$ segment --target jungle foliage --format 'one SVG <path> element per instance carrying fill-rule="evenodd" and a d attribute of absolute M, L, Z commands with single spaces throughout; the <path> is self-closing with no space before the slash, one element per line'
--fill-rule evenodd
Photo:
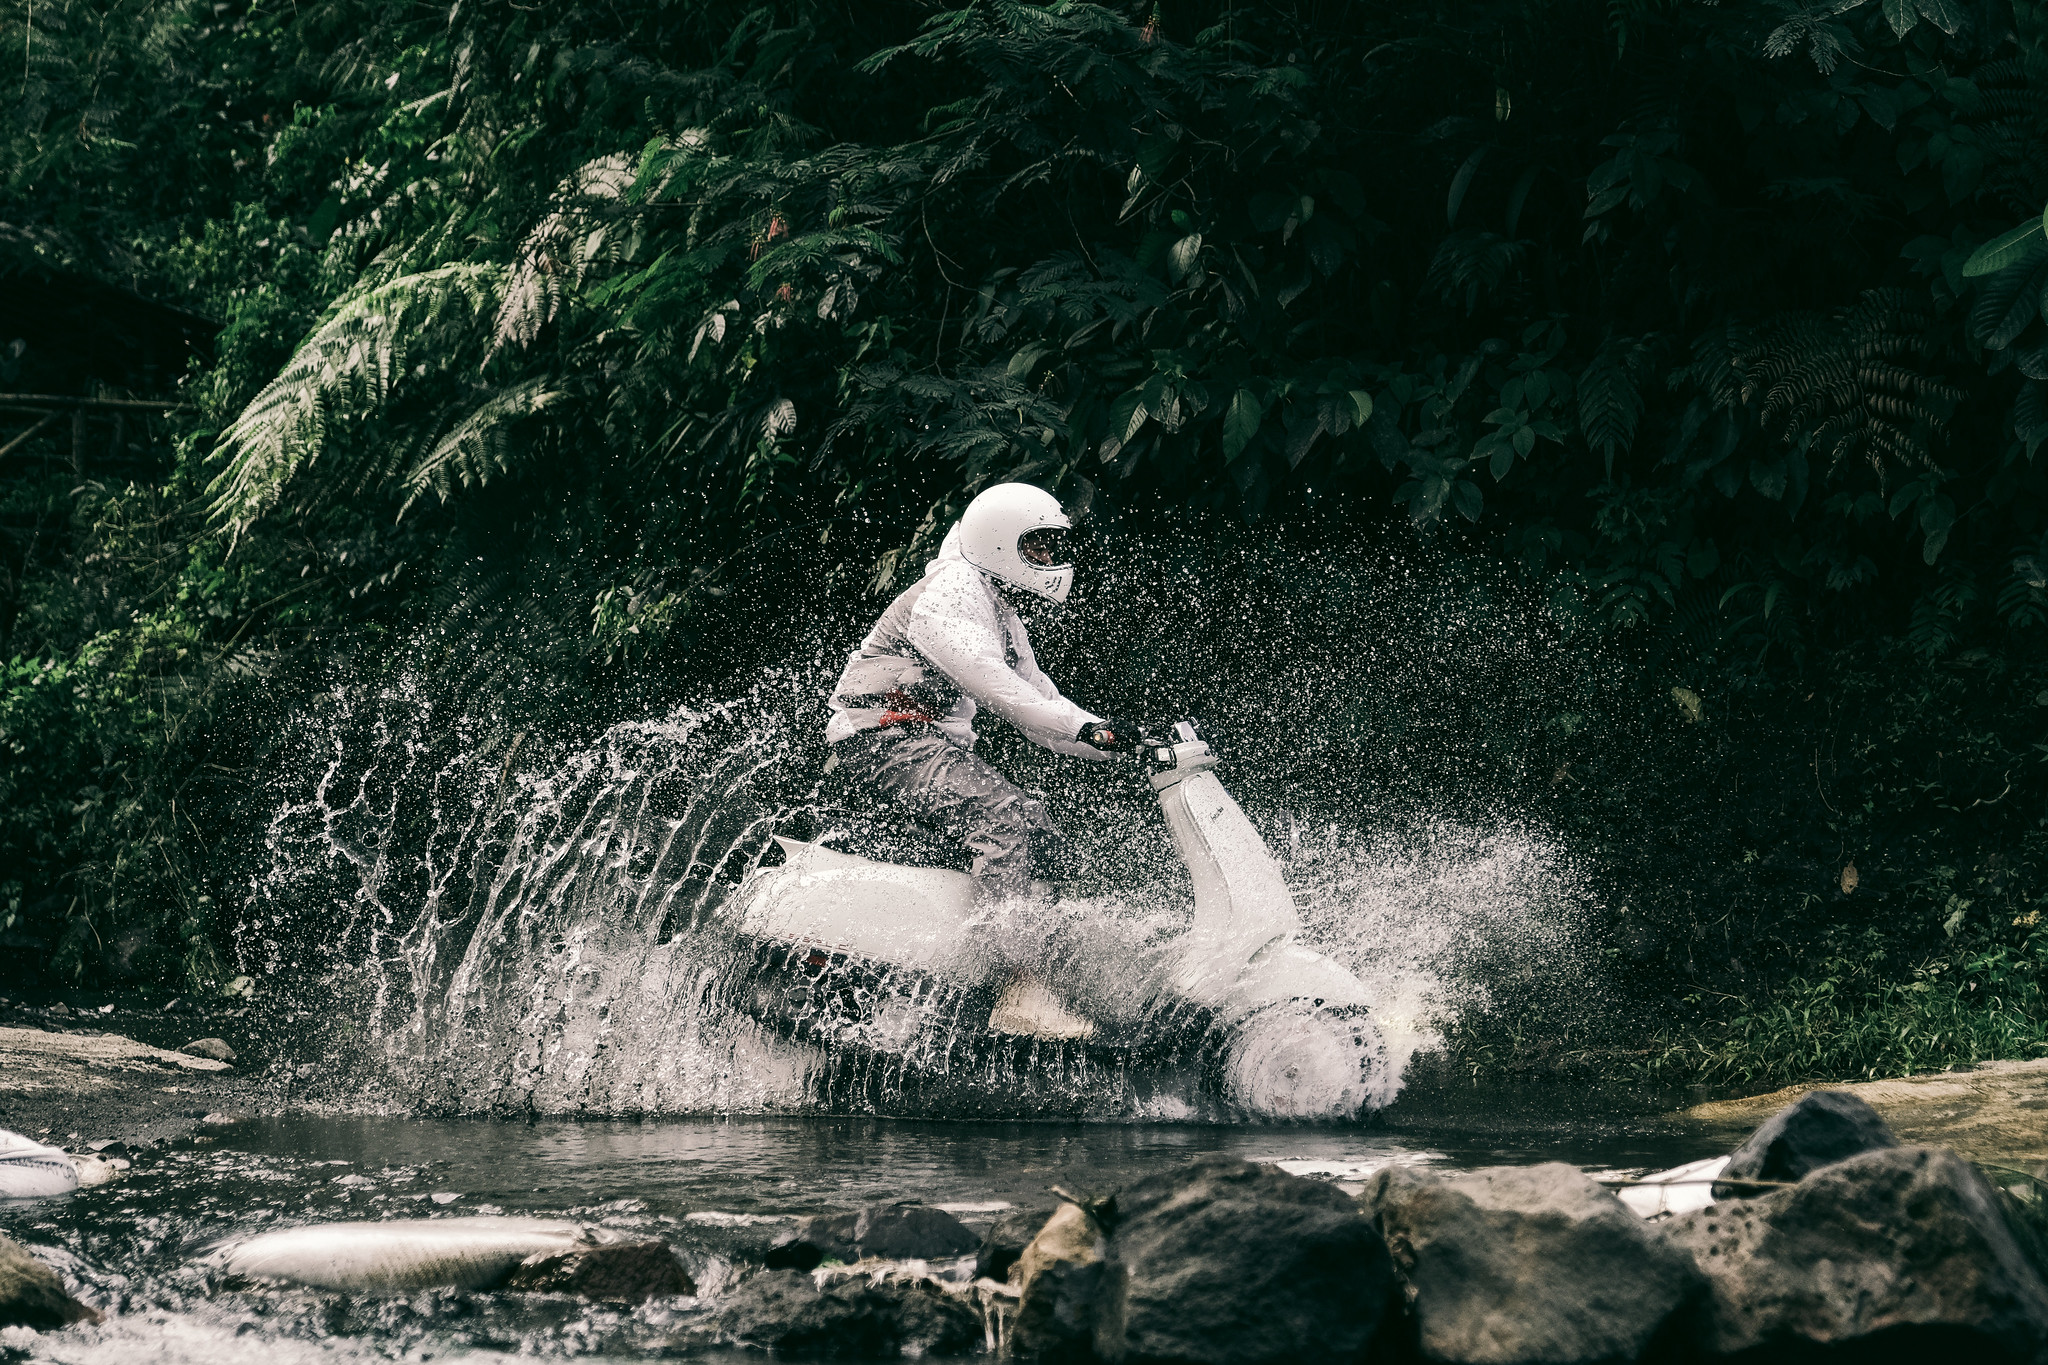
<path fill-rule="evenodd" d="M 1516 703 L 1515 766 L 1486 768 L 1494 796 L 1543 813 L 1612 869 L 1608 953 L 1638 999 L 1686 1034 L 1653 1064 L 1752 1075 L 1901 1064 L 1872 1047 L 1759 1063 L 1740 1042 L 1817 993 L 1861 1021 L 1902 1018 L 1884 994 L 2038 961 L 2048 655 L 2048 11 L 2032 0 L 1687 0 L 1085 4 L 547 3 L 527 7 L 330 1 L 50 0 L 0 18 L 0 52 L 23 55 L 17 95 L 0 130 L 0 259 L 75 267 L 219 317 L 217 355 L 182 381 L 187 407 L 148 433 L 161 478 L 105 481 L 44 438 L 0 466 L 8 573 L 0 614 L 0 924 L 19 961 L 61 980 L 122 970 L 218 979 L 234 845 L 259 831 L 265 735 L 334 660 L 374 670 L 393 640 L 422 641 L 450 685 L 560 718 L 686 667 L 735 561 L 800 553 L 856 598 L 901 583 L 975 488 L 1008 477 L 1045 483 L 1112 532 L 1199 512 L 1220 542 L 1372 533 L 1503 563 L 1600 684 Z M 1368 675 L 1353 705 L 1298 718 L 1316 742 L 1384 756 Z M 2040 1025 L 1983 1047 L 2040 1050 Z M 1474 697 L 1460 744 L 1491 734 Z"/>

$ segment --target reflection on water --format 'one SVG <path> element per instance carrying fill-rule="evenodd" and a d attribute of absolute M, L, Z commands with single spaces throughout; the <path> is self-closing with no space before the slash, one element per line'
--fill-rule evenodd
<path fill-rule="evenodd" d="M 196 1262 L 216 1242 L 269 1228 L 321 1221 L 502 1213 L 566 1216 L 666 1237 L 709 1295 L 789 1218 L 887 1199 L 946 1205 L 974 1226 L 1013 1206 L 1050 1206 L 1049 1186 L 1103 1192 L 1206 1152 L 1224 1152 L 1351 1185 L 1392 1161 L 1456 1167 L 1562 1159 L 1586 1165 L 1643 1171 L 1712 1153 L 1714 1137 L 1667 1121 L 1557 1121 L 1555 1114 L 1521 1125 L 1416 1122 L 1402 1129 L 924 1122 L 865 1118 L 740 1118 L 724 1120 L 511 1123 L 377 1118 L 294 1118 L 253 1121 L 222 1132 L 218 1143 L 166 1154 L 122 1183 L 57 1200 L 0 1207 L 0 1228 L 83 1285 L 86 1298 L 112 1311 L 108 1324 L 41 1336 L 19 1329 L 0 1330 L 0 1360 L 90 1364 L 240 1361 L 271 1365 L 401 1358 L 475 1361 L 566 1356 L 637 1358 L 673 1351 L 697 1304 L 684 1299 L 626 1309 L 544 1298 L 432 1292 L 389 1301 L 283 1290 L 224 1292 Z"/>

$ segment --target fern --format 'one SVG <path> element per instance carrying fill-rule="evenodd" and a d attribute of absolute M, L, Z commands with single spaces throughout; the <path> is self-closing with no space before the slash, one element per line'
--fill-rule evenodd
<path fill-rule="evenodd" d="M 454 264 L 359 289 L 336 302 L 283 369 L 223 432 L 215 452 L 226 465 L 210 486 L 214 515 L 239 532 L 276 501 L 285 484 L 326 450 L 330 423 L 336 411 L 365 411 L 382 405 L 412 367 L 415 354 L 425 349 L 437 366 L 446 364 L 446 352 L 431 344 L 444 323 L 466 321 L 493 305 L 501 269 L 492 265 Z"/>
<path fill-rule="evenodd" d="M 1464 229 L 1449 235 L 1438 248 L 1429 266 L 1428 283 L 1447 303 L 1461 302 L 1467 314 L 1477 311 L 1482 298 L 1500 289 L 1517 272 L 1529 243 L 1510 240 L 1495 233 L 1477 229 Z"/>
<path fill-rule="evenodd" d="M 1946 431 L 1950 409 L 1965 396 L 1961 390 L 1929 372 L 1931 315 L 1922 300 L 1899 288 L 1867 291 L 1856 305 L 1829 315 L 1804 312 L 1782 313 L 1751 330 L 1731 333 L 1727 376 L 1733 383 L 1714 386 L 1720 402 L 1737 401 L 1754 413 L 1763 431 L 1783 446 L 1803 448 L 1831 473 L 1850 458 L 1865 461 L 1883 480 L 1903 470 L 1934 467 L 1936 443 Z"/>
<path fill-rule="evenodd" d="M 614 154 L 589 161 L 555 191 L 553 208 L 522 241 L 503 294 L 494 325 L 492 353 L 508 345 L 528 347 L 560 310 L 565 291 L 581 284 L 594 263 L 618 252 L 610 230 L 610 213 L 635 181 L 633 164 L 624 155 Z"/>
<path fill-rule="evenodd" d="M 1644 405 L 1634 376 L 1644 367 L 1646 352 L 1640 343 L 1621 337 L 1604 345 L 1577 379 L 1577 394 L 1581 428 L 1589 446 L 1603 455 L 1610 478 L 1616 454 L 1627 450 L 1632 443 Z"/>
<path fill-rule="evenodd" d="M 519 422 L 547 411 L 565 397 L 544 378 L 534 378 L 489 396 L 481 404 L 436 434 L 422 456 L 403 475 L 402 483 L 407 495 L 400 514 L 430 488 L 446 501 L 456 485 L 481 486 L 492 474 L 509 468 L 511 432 Z"/>

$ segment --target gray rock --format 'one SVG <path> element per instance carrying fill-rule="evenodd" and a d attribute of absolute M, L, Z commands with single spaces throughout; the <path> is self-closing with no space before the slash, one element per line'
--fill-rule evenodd
<path fill-rule="evenodd" d="M 1424 1359 L 1461 1365 L 1557 1365 L 1638 1359 L 1685 1305 L 1702 1297 L 1706 1284 L 1687 1253 L 1671 1246 L 1608 1191 L 1570 1165 L 1553 1163 L 1529 1167 L 1497 1167 L 1444 1176 L 1394 1166 L 1377 1173 L 1361 1195 L 1393 1257 Z"/>
<path fill-rule="evenodd" d="M 1213 1154 L 1141 1181 L 1117 1196 L 1117 1217 L 1108 1242 L 1095 1334 L 1096 1353 L 1108 1362 L 1175 1362 L 1190 1365 L 1273 1365 L 1312 1360 L 1344 1361 L 1359 1358 L 1374 1338 L 1393 1299 L 1393 1277 L 1386 1244 L 1349 1196 L 1330 1184 L 1305 1180 L 1267 1166 Z"/>
<path fill-rule="evenodd" d="M 656 1297 L 696 1294 L 696 1286 L 667 1244 L 659 1240 L 605 1242 L 554 1253 L 539 1253 L 526 1259 L 510 1273 L 503 1287 L 512 1291 L 575 1294 L 589 1299 L 639 1302 Z"/>
<path fill-rule="evenodd" d="M 231 1064 L 237 1059 L 237 1053 L 223 1040 L 216 1037 L 208 1037 L 186 1043 L 179 1050 L 185 1053 Z"/>
<path fill-rule="evenodd" d="M 764 1260 L 769 1269 L 811 1270 L 826 1261 L 850 1263 L 871 1257 L 893 1260 L 921 1259 L 930 1260 L 963 1255 L 976 1251 L 980 1240 L 954 1216 L 921 1204 L 868 1204 L 856 1213 L 812 1217 L 777 1239 Z"/>
<path fill-rule="evenodd" d="M 1745 1182 L 1797 1182 L 1818 1169 L 1861 1153 L 1900 1145 L 1881 1117 L 1862 1099 L 1846 1091 L 1821 1090 L 1810 1092 L 1774 1114 L 1735 1150 L 1714 1189 L 1716 1199 L 1741 1198 L 1773 1187 Z"/>
<path fill-rule="evenodd" d="M 98 1322 L 102 1315 L 68 1295 L 59 1277 L 13 1240 L 0 1235 L 0 1326 L 24 1326 L 40 1331 L 51 1330 L 82 1321 Z"/>
<path fill-rule="evenodd" d="M 1073 1203 L 1063 1203 L 1049 1218 L 1020 1255 L 1014 1274 L 1022 1294 L 1010 1341 L 1015 1355 L 1026 1360 L 1048 1362 L 1091 1359 L 1108 1244 L 1102 1228 L 1090 1210 Z"/>
<path fill-rule="evenodd" d="M 785 1359 L 875 1358 L 899 1354 L 944 1356 L 969 1353 L 981 1346 L 986 1332 L 979 1314 L 972 1308 L 921 1284 L 847 1281 L 821 1289 L 808 1274 L 791 1270 L 767 1270 L 743 1282 L 724 1298 L 698 1333 L 766 1349 Z"/>
<path fill-rule="evenodd" d="M 2048 1345 L 2048 1289 L 2014 1237 L 1996 1193 L 1973 1166 L 1946 1148 L 1890 1147 L 1850 1157 L 1807 1176 L 1798 1186 L 1684 1215 L 1663 1226 L 1673 1244 L 1691 1251 L 1712 1286 L 1696 1336 L 1702 1349 L 1721 1356 L 1748 1351 L 1763 1359 L 1807 1355 L 1826 1348 L 1858 1361 L 1889 1353 L 1922 1360 L 1969 1360 L 1975 1365 L 2035 1360 Z"/>
<path fill-rule="evenodd" d="M 1010 1210 L 1002 1215 L 984 1236 L 977 1254 L 975 1276 L 1003 1281 L 1051 1216 L 1053 1211 L 1040 1208 Z"/>

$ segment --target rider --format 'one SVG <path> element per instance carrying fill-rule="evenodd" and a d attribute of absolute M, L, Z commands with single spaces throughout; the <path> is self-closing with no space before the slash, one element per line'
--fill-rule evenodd
<path fill-rule="evenodd" d="M 1089 712 L 1065 698 L 1039 667 L 1014 602 L 1022 595 L 1063 604 L 1072 585 L 1073 569 L 1066 542 L 1072 524 L 1053 495 L 1031 485 L 1006 482 L 974 497 L 920 580 L 898 595 L 853 654 L 833 691 L 827 733 L 840 779 L 885 796 L 971 849 L 979 902 L 993 929 L 989 949 L 1014 978 L 1006 1005 L 1057 1010 L 1028 982 L 1022 967 L 1042 936 L 1037 925 L 1052 898 L 1038 875 L 1062 838 L 1043 801 L 1022 790 L 974 753 L 976 711 L 985 706 L 1047 750 L 1097 761 L 1136 748 L 1137 731 Z"/>

